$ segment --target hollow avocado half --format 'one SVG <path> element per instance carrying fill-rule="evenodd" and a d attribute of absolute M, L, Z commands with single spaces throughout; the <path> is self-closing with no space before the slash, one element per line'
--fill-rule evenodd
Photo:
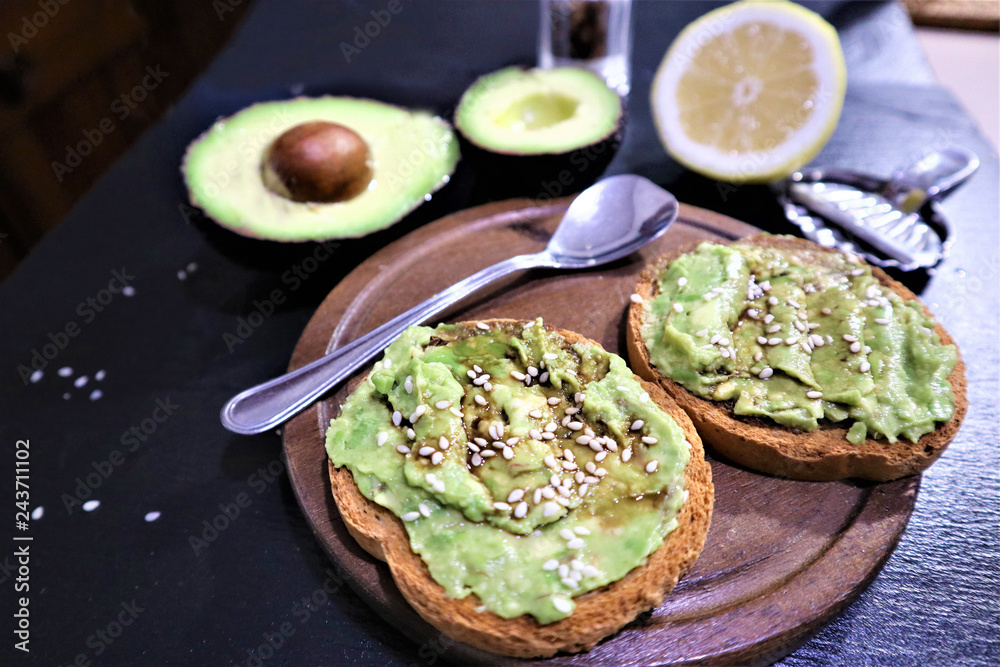
<path fill-rule="evenodd" d="M 449 181 L 459 158 L 459 145 L 449 124 L 437 116 L 366 99 L 330 96 L 258 103 L 217 122 L 189 146 L 181 168 L 193 203 L 219 224 L 241 235 L 288 242 L 362 236 L 396 223 Z"/>
<path fill-rule="evenodd" d="M 478 78 L 463 94 L 454 116 L 455 125 L 464 140 L 462 153 L 485 175 L 514 186 L 527 196 L 546 193 L 552 196 L 580 190 L 590 184 L 606 167 L 620 144 L 623 121 L 622 101 L 598 76 L 587 70 L 577 68 L 531 69 L 509 67 Z M 551 192 L 557 184 L 559 193 Z"/>

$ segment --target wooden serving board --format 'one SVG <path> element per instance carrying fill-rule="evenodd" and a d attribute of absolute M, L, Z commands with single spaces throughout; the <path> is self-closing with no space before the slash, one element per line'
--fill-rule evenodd
<path fill-rule="evenodd" d="M 710 458 L 716 490 L 714 516 L 705 549 L 695 565 L 664 603 L 585 654 L 559 656 L 539 663 L 563 665 L 720 665 L 768 663 L 792 651 L 863 590 L 878 572 L 899 540 L 917 498 L 919 476 L 884 484 L 845 482 L 815 483 L 777 479 Z M 412 232 L 369 257 L 330 293 L 309 323 L 294 352 L 289 368 L 295 369 L 348 342 L 475 271 L 515 254 L 540 251 L 569 203 L 568 198 L 539 206 L 526 199 L 500 202 L 456 213 Z M 733 239 L 759 231 L 753 227 L 704 210 L 682 205 L 679 218 L 660 239 L 631 257 L 599 269 L 579 272 L 533 271 L 492 286 L 447 316 L 448 321 L 501 317 L 531 319 L 541 316 L 549 323 L 596 340 L 608 350 L 626 356 L 623 325 L 630 294 L 645 263 L 669 249 L 697 239 Z M 450 640 L 420 618 L 399 593 L 385 564 L 366 554 L 349 534 L 338 513 L 329 488 L 323 433 L 349 390 L 345 386 L 288 423 L 283 433 L 289 473 L 299 501 L 321 543 L 355 590 L 391 624 L 422 646 L 420 654 L 441 655 L 459 663 L 511 665 L 530 662 L 496 656 Z"/>

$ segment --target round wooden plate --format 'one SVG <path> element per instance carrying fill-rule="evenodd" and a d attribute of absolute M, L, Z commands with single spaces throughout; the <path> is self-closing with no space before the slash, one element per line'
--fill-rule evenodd
<path fill-rule="evenodd" d="M 879 485 L 850 482 L 811 483 L 775 478 L 711 459 L 716 492 L 714 516 L 703 554 L 665 602 L 585 654 L 559 656 L 540 662 L 564 665 L 746 664 L 770 662 L 790 652 L 856 596 L 873 579 L 897 543 L 916 501 L 919 476 Z M 501 202 L 459 212 L 423 227 L 390 244 L 363 262 L 330 293 L 309 323 L 294 352 L 289 368 L 295 369 L 348 342 L 475 271 L 513 255 L 541 250 L 570 201 L 564 198 L 539 207 L 527 199 Z M 623 322 L 629 297 L 644 264 L 668 249 L 697 239 L 732 239 L 758 232 L 756 228 L 704 210 L 682 205 L 679 218 L 659 240 L 631 257 L 599 269 L 580 272 L 529 272 L 488 288 L 445 318 L 454 321 L 492 317 L 532 319 L 540 316 L 553 325 L 581 334 L 626 357 Z M 420 659 L 443 657 L 462 663 L 503 665 L 528 662 L 488 654 L 444 636 L 420 618 L 398 591 L 387 566 L 364 552 L 346 530 L 330 493 L 324 439 L 325 429 L 349 390 L 350 383 L 286 424 L 284 442 L 290 477 L 301 505 L 322 545 L 353 587 L 383 618 L 417 642 Z"/>

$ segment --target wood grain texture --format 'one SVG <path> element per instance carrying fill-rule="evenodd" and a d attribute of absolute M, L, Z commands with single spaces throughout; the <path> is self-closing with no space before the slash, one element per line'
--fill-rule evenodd
<path fill-rule="evenodd" d="M 711 460 L 717 500 L 706 546 L 695 566 L 661 605 L 583 655 L 556 657 L 539 663 L 566 665 L 618 664 L 677 665 L 765 664 L 787 654 L 847 604 L 873 579 L 898 541 L 913 508 L 919 486 L 918 476 L 880 485 L 845 482 L 801 482 L 765 476 L 718 460 Z M 291 359 L 293 369 L 347 342 L 474 271 L 514 254 L 542 248 L 569 200 L 539 206 L 528 200 L 511 200 L 460 212 L 421 228 L 386 247 L 365 261 L 330 293 L 308 325 Z M 531 318 L 541 316 L 553 325 L 581 333 L 624 356 L 624 323 L 630 294 L 646 262 L 675 246 L 701 239 L 731 239 L 757 232 L 755 228 L 707 211 L 682 205 L 679 220 L 655 243 L 635 255 L 598 270 L 569 273 L 536 271 L 494 285 L 447 315 L 447 322 L 492 317 Z M 463 663 L 510 665 L 526 662 L 499 657 L 450 640 L 421 619 L 404 601 L 384 564 L 367 554 L 347 532 L 331 496 L 322 434 L 348 390 L 342 389 L 286 424 L 284 441 L 290 477 L 300 503 L 325 551 L 341 566 L 353 588 L 387 620 L 429 652 Z"/>

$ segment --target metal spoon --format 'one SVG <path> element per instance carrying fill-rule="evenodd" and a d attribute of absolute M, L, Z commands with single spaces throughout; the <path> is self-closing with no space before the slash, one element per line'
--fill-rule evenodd
<path fill-rule="evenodd" d="M 489 283 L 513 272 L 534 268 L 579 269 L 601 265 L 629 255 L 660 236 L 677 217 L 679 205 L 673 195 L 644 178 L 633 175 L 620 175 L 604 179 L 580 193 L 571 204 L 545 249 L 539 253 L 516 256 L 487 268 L 459 282 L 343 347 L 297 370 L 244 391 L 232 398 L 221 411 L 221 421 L 226 428 L 236 433 L 251 434 L 263 432 L 285 421 L 312 403 L 328 390 L 345 379 L 399 336 L 408 326 L 425 322 Z"/>

